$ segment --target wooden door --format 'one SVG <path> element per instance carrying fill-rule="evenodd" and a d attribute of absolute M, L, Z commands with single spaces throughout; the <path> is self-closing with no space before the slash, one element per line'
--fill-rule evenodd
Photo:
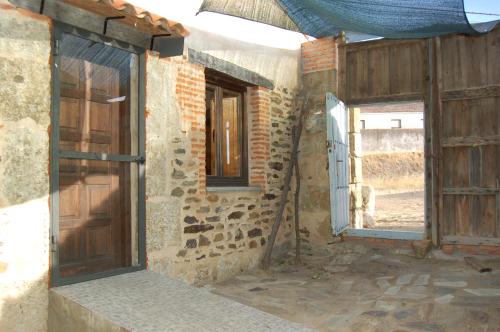
<path fill-rule="evenodd" d="M 327 93 L 326 98 L 326 103 L 328 152 L 330 187 L 331 217 L 331 221 L 333 232 L 337 235 L 344 231 L 349 225 L 349 182 L 348 127 L 348 111 L 344 104 L 340 101 L 331 93 Z"/>
<path fill-rule="evenodd" d="M 127 211 L 129 203 L 127 196 L 127 186 L 130 182 L 129 164 L 125 163 L 84 159 L 61 159 L 59 165 L 59 266 L 61 278 L 113 269 L 125 265 L 127 256 L 125 238 L 129 220 L 122 211 Z M 120 96 L 120 70 L 78 58 L 62 56 L 60 76 L 60 135 L 59 148 L 64 151 L 105 153 L 110 154 L 119 154 L 121 144 L 119 128 L 120 122 L 120 103 L 110 101 Z"/>

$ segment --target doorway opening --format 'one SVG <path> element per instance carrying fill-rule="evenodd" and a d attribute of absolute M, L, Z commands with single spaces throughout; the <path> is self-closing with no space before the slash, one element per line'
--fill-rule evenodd
<path fill-rule="evenodd" d="M 143 102 L 141 74 L 144 70 L 144 56 L 140 53 L 134 53 L 115 46 L 110 42 L 62 24 L 57 26 L 55 33 L 54 90 L 51 174 L 52 224 L 51 234 L 52 244 L 52 284 L 56 286 L 143 269 L 145 264 L 143 223 L 144 219 L 144 119 L 141 111 Z"/>
<path fill-rule="evenodd" d="M 424 167 L 425 163 L 424 148 L 424 103 L 419 101 L 412 102 L 380 103 L 359 106 L 359 120 L 361 147 L 361 153 L 357 152 L 362 157 L 362 200 L 363 228 L 371 230 L 424 233 L 425 227 L 425 174 Z"/>

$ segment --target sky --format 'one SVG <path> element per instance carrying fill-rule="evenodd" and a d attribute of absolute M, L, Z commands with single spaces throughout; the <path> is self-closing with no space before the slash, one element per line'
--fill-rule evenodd
<path fill-rule="evenodd" d="M 500 14 L 500 0 L 464 0 L 465 12 L 476 12 L 493 13 Z M 471 23 L 489 21 L 496 20 L 500 20 L 500 16 L 489 16 L 483 15 L 467 14 L 468 18 Z"/>
<path fill-rule="evenodd" d="M 169 19 L 177 21 L 188 27 L 191 27 L 219 34 L 234 39 L 265 46 L 286 49 L 296 49 L 300 48 L 300 44 L 308 40 L 303 34 L 284 30 L 267 25 L 219 14 L 203 12 L 196 16 L 196 14 L 203 0 L 127 0 L 130 2 L 151 12 L 164 16 Z M 500 0 L 464 0 L 464 3 L 466 12 L 476 12 L 495 13 L 500 14 Z M 475 14 L 468 14 L 469 21 L 472 23 L 496 20 L 500 20 L 500 16 L 479 15 Z"/>

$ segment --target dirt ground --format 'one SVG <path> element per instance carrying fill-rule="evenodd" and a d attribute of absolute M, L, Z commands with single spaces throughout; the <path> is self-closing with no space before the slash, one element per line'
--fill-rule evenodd
<path fill-rule="evenodd" d="M 385 229 L 401 231 L 424 231 L 424 191 L 418 191 L 414 192 L 410 192 L 390 194 L 376 195 L 375 202 L 376 209 L 375 212 L 375 219 L 376 221 L 374 229 Z"/>
<path fill-rule="evenodd" d="M 397 153 L 386 153 L 370 154 L 363 157 L 363 184 L 368 185 L 373 187 L 375 192 L 375 224 L 371 229 L 378 229 L 404 231 L 424 231 L 424 157 L 423 152 L 399 152 Z"/>
<path fill-rule="evenodd" d="M 381 331 L 405 332 L 428 331 L 434 332 L 457 331 L 500 331 L 500 260 L 492 272 L 480 273 L 465 264 L 462 256 L 444 259 L 437 258 L 445 255 L 440 252 L 432 253 L 433 258 L 419 259 L 412 257 L 409 250 L 386 250 L 370 248 L 357 244 L 340 242 L 320 251 L 309 252 L 303 255 L 302 264 L 295 266 L 293 253 L 275 263 L 269 271 L 258 270 L 240 275 L 228 281 L 210 286 L 213 292 L 242 303 L 320 331 Z"/>

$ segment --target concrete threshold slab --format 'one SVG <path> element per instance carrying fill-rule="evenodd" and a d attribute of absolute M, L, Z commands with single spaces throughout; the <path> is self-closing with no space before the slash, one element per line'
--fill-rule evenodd
<path fill-rule="evenodd" d="M 49 331 L 155 331 L 296 331 L 312 331 L 302 326 L 214 294 L 203 288 L 196 288 L 180 281 L 147 271 L 142 271 L 55 288 L 50 291 Z"/>
<path fill-rule="evenodd" d="M 380 230 L 372 229 L 358 229 L 348 228 L 347 231 L 347 235 L 356 237 L 379 238 L 385 239 L 404 240 L 408 240 L 412 241 L 417 240 L 421 240 L 425 238 L 424 232 L 406 231 Z"/>

